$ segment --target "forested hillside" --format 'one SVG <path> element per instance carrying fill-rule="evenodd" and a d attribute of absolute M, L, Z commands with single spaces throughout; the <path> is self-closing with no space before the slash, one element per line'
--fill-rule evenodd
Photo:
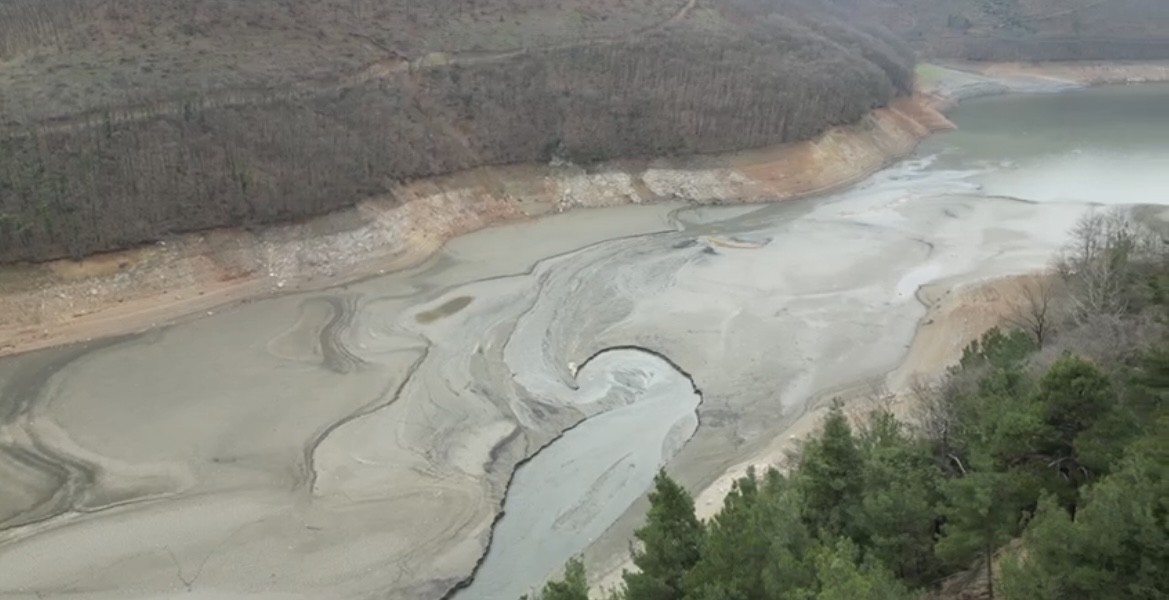
<path fill-rule="evenodd" d="M 945 378 L 918 386 L 915 415 L 903 422 L 879 404 L 855 422 L 837 405 L 830 411 L 820 433 L 805 443 L 790 473 L 756 473 L 736 483 L 719 514 L 704 523 L 695 519 L 692 497 L 662 473 L 656 480 L 646 525 L 636 533 L 635 572 L 627 572 L 614 597 L 629 600 L 874 600 L 958 598 L 1150 600 L 1169 597 L 1169 374 L 1169 345 L 1165 320 L 1169 313 L 1169 258 L 1160 237 L 1120 213 L 1091 215 L 1082 221 L 1054 276 L 1030 280 L 1010 321 L 972 344 Z M 543 600 L 587 600 L 583 564 L 573 561 L 564 580 L 550 583 L 537 596 Z"/>
<path fill-rule="evenodd" d="M 856 18 L 871 19 L 886 25 L 928 56 L 936 57 L 1007 61 L 1019 60 L 1146 59 L 1169 59 L 1169 3 L 1156 0 L 830 0 L 835 4 L 853 13 Z"/>
<path fill-rule="evenodd" d="M 559 37 L 525 37 L 519 50 L 498 52 L 496 24 L 547 12 L 534 5 L 513 15 L 487 2 L 464 29 L 467 38 L 445 38 L 451 25 L 420 8 L 415 29 L 395 21 L 410 11 L 403 3 L 380 11 L 357 2 L 350 8 L 372 19 L 360 24 L 339 7 L 332 13 L 310 3 L 283 3 L 300 18 L 259 19 L 260 40 L 270 40 L 273 28 L 286 27 L 290 40 L 305 35 L 306 19 L 336 19 L 313 45 L 293 49 L 313 68 L 323 67 L 326 46 L 340 27 L 381 51 L 382 57 L 345 76 L 330 75 L 294 81 L 293 70 L 305 66 L 275 57 L 262 45 L 252 52 L 239 49 L 251 13 L 231 2 L 191 2 L 190 27 L 166 25 L 165 16 L 185 15 L 177 3 L 110 3 L 93 15 L 96 26 L 60 16 L 53 7 L 84 14 L 82 0 L 17 4 L 5 7 L 25 16 L 3 22 L 35 24 L 56 41 L 40 45 L 27 35 L 9 37 L 7 52 L 19 72 L 85 55 L 135 67 L 134 81 L 159 82 L 159 97 L 137 103 L 148 91 L 131 87 L 124 92 L 128 104 L 95 105 L 101 99 L 116 100 L 116 92 L 96 88 L 93 94 L 70 89 L 79 79 L 45 68 L 62 88 L 14 82 L 0 142 L 0 262 L 78 256 L 150 241 L 170 233 L 222 226 L 249 226 L 318 214 L 392 191 L 395 182 L 483 165 L 561 159 L 584 163 L 617 157 L 717 152 L 806 139 L 834 125 L 852 122 L 912 86 L 912 51 L 885 30 L 850 25 L 822 11 L 783 16 L 773 11 L 741 20 L 733 7 L 721 11 L 676 1 L 667 12 L 659 4 L 577 3 L 601 14 L 588 27 L 563 29 Z M 207 57 L 193 66 L 201 70 L 220 59 L 224 75 L 207 76 L 208 85 L 191 90 L 176 56 L 160 51 L 156 69 L 132 61 L 140 46 L 148 53 L 171 34 Z M 204 47 L 208 39 L 230 42 L 223 54 Z M 436 46 L 457 50 L 452 56 L 421 52 Z M 394 24 L 374 40 L 378 18 Z M 642 17 L 605 26 L 628 11 Z M 272 85 L 241 86 L 252 79 Z M 346 58 L 337 68 L 356 66 Z"/>
<path fill-rule="evenodd" d="M 149 242 L 173 233 L 225 226 L 250 226 L 311 216 L 351 205 L 365 197 L 390 195 L 400 181 L 482 165 L 560 159 L 585 162 L 621 157 L 717 152 L 806 139 L 835 124 L 849 122 L 911 88 L 913 53 L 902 37 L 931 56 L 1007 59 L 1135 58 L 1169 56 L 1169 5 L 1157 0 L 874 0 L 353 0 L 0 0 L 0 263 L 84 255 Z"/>

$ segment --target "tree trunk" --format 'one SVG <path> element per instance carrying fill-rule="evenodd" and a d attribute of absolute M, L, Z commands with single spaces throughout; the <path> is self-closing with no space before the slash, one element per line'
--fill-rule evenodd
<path fill-rule="evenodd" d="M 985 556 L 986 573 L 987 581 L 988 598 L 991 600 L 995 599 L 993 577 L 993 567 L 992 563 L 993 555 L 993 548 L 989 543 L 986 547 Z"/>

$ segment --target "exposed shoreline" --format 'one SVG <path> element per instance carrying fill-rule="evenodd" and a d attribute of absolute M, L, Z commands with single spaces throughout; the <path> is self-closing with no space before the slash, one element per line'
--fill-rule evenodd
<path fill-rule="evenodd" d="M 298 223 L 271 227 L 257 232 L 218 230 L 184 235 L 150 246 L 70 261 L 0 267 L 0 356 L 153 328 L 237 303 L 295 291 L 320 289 L 421 264 L 451 238 L 486 227 L 573 209 L 680 199 L 700 204 L 772 202 L 828 192 L 854 183 L 910 154 L 931 133 L 953 127 L 941 113 L 966 97 L 1014 91 L 1043 91 L 1073 86 L 1140 81 L 1169 81 L 1169 63 L 1063 63 L 1044 65 L 1008 64 L 962 65 L 939 78 L 923 77 L 921 92 L 875 111 L 856 124 L 831 129 L 815 140 L 723 155 L 651 160 L 620 160 L 584 169 L 575 166 L 521 165 L 487 168 L 414 182 L 401 187 L 394 196 L 408 200 L 372 199 L 347 210 Z"/>
<path fill-rule="evenodd" d="M 576 363 L 611 345 L 632 344 L 666 351 L 712 394 L 707 424 L 673 464 L 677 477 L 700 495 L 700 512 L 712 514 L 740 466 L 775 463 L 784 449 L 817 426 L 822 407 L 833 397 L 864 398 L 872 381 L 900 391 L 915 373 L 933 374 L 1001 315 L 1013 292 L 989 278 L 1031 269 L 1045 261 L 1067 231 L 1079 209 L 1034 211 L 1025 203 L 955 195 L 953 209 L 920 214 L 924 204 L 897 201 L 916 160 L 883 172 L 858 191 L 790 206 L 824 226 L 805 231 L 776 210 L 731 209 L 736 218 L 707 222 L 704 210 L 669 212 L 680 203 L 626 206 L 673 198 L 699 203 L 763 202 L 865 176 L 900 147 L 914 148 L 934 107 L 967 94 L 1067 89 L 1080 83 L 1019 78 L 990 79 L 968 71 L 922 72 L 922 78 L 946 85 L 805 145 L 671 161 L 624 161 L 588 171 L 570 166 L 521 166 L 481 170 L 404 187 L 414 200 L 399 205 L 372 202 L 342 214 L 256 233 L 210 232 L 123 254 L 25 269 L 26 279 L 0 271 L 0 283 L 39 313 L 0 313 L 2 320 L 65 314 L 64 327 L 25 328 L 43 338 L 102 327 L 148 327 L 144 314 L 165 320 L 176 307 L 205 303 L 208 309 L 241 297 L 283 296 L 209 317 L 187 311 L 189 326 L 164 329 L 70 369 L 40 402 L 54 416 L 29 425 L 51 442 L 59 424 L 109 461 L 113 486 L 99 485 L 94 501 L 159 472 L 177 494 L 166 503 L 124 513 L 120 536 L 145 536 L 176 551 L 181 584 L 185 564 L 220 557 L 200 586 L 252 586 L 301 592 L 341 573 L 327 565 L 351 564 L 369 544 L 398 540 L 377 552 L 384 567 L 345 576 L 353 591 L 394 586 L 401 597 L 419 597 L 455 582 L 480 551 L 515 463 L 581 416 L 569 410 L 540 418 L 516 436 L 524 412 L 497 404 L 498 398 L 557 397 Z M 70 540 L 98 539 L 103 520 L 86 518 L 13 547 L 6 559 L 22 589 L 51 589 L 68 570 L 89 569 L 92 590 L 136 579 L 152 589 L 171 589 L 167 555 L 131 564 L 116 546 L 97 555 L 70 548 Z M 672 232 L 690 213 L 697 234 L 715 232 L 716 272 L 698 263 L 662 289 L 662 301 L 714 326 L 689 331 L 643 298 L 683 255 L 664 248 L 694 231 Z M 601 574 L 622 558 L 643 498 L 593 543 L 589 568 Z M 999 244 L 984 248 L 966 233 L 1013 228 L 1040 245 L 998 262 Z M 714 360 L 710 350 L 730 340 L 775 351 L 779 367 Z M 823 265 L 819 282 L 747 277 L 776 263 Z M 854 225 L 903 216 L 915 234 L 855 239 Z M 668 261 L 625 255 L 622 232 L 639 236 Z M 724 228 L 750 230 L 773 221 L 786 234 L 717 239 Z M 773 380 L 795 382 L 782 389 L 787 398 L 809 399 L 776 412 Z M 244 522 L 220 510 L 197 511 L 246 501 L 253 510 Z M 58 352 L 6 360 L 10 376 Z M 855 287 L 826 306 L 816 294 L 838 284 Z M 143 383 L 171 381 L 173 389 L 143 396 Z M 618 207 L 532 220 L 537 216 L 592 206 Z M 36 567 L 46 551 L 72 566 Z M 725 280 L 747 285 L 712 288 L 697 301 L 690 293 Z M 257 559 L 259 569 L 232 570 L 241 555 Z M 563 264 L 557 256 L 582 245 L 590 250 Z M 290 566 L 303 559 L 322 566 L 310 575 Z M 287 292 L 347 283 L 303 298 Z M 633 301 L 599 311 L 613 294 Z M 237 537 L 239 523 L 270 524 Z M 339 323 L 356 337 L 341 341 L 332 329 Z M 794 338 L 786 348 L 775 348 L 776 333 Z M 893 203 L 865 218 L 870 202 Z M 288 493 L 309 483 L 310 500 Z M 376 274 L 421 263 L 396 277 Z M 164 467 L 138 463 L 142 455 L 161 461 Z M 262 469 L 236 467 L 240 455 Z M 502 394 L 479 393 L 494 380 Z M 863 339 L 870 350 L 845 351 Z M 453 316 L 472 299 L 478 308 Z M 178 509 L 185 515 L 150 523 Z M 1009 145 L 1015 129 L 996 138 Z M 133 456 L 133 468 L 116 461 Z M 393 481 L 392 498 L 381 486 Z"/>

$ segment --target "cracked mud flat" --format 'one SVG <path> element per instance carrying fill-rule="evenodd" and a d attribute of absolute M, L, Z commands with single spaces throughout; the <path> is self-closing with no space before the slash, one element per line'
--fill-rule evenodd
<path fill-rule="evenodd" d="M 148 334 L 29 354 L 0 362 L 0 590 L 5 597 L 163 598 L 438 598 L 466 579 L 484 555 L 500 505 L 507 506 L 475 581 L 458 598 L 513 598 L 571 555 L 591 546 L 590 557 L 618 557 L 645 502 L 640 498 L 661 463 L 696 491 L 765 446 L 824 393 L 884 374 L 899 364 L 924 310 L 914 294 L 924 283 L 973 281 L 1042 267 L 1089 203 L 1168 202 L 1169 87 L 1090 90 L 1062 96 L 978 100 L 954 113 L 964 130 L 928 141 L 920 155 L 843 194 L 756 209 L 653 206 L 584 211 L 465 235 L 420 268 L 317 293 L 266 300 Z M 515 466 L 543 448 L 513 476 Z"/>

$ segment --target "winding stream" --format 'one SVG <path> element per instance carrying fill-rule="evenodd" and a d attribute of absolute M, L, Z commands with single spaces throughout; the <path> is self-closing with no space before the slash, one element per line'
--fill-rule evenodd
<path fill-rule="evenodd" d="M 1043 267 L 1078 217 L 1098 204 L 1169 203 L 1169 86 L 1149 86 L 973 100 L 952 115 L 962 130 L 930 139 L 916 156 L 840 194 L 764 207 L 637 206 L 576 212 L 464 235 L 419 268 L 319 292 L 260 301 L 144 334 L 0 360 L 0 595 L 7 597 L 164 598 L 440 598 L 479 569 L 459 600 L 512 600 L 582 549 L 602 558 L 624 551 L 653 475 L 663 463 L 690 488 L 700 488 L 778 437 L 819 393 L 885 374 L 899 364 L 925 310 L 914 296 L 921 285 L 969 282 Z"/>
<path fill-rule="evenodd" d="M 669 461 L 698 428 L 696 412 L 701 399 L 691 380 L 665 359 L 638 349 L 609 349 L 595 355 L 578 372 L 577 402 L 596 415 L 580 423 L 535 455 L 515 472 L 504 506 L 503 516 L 495 527 L 491 546 L 472 583 L 453 597 L 461 599 L 518 598 L 532 587 L 532 582 L 562 566 L 565 561 L 595 540 L 650 487 L 655 473 Z M 516 572 L 521 564 L 526 577 Z"/>

